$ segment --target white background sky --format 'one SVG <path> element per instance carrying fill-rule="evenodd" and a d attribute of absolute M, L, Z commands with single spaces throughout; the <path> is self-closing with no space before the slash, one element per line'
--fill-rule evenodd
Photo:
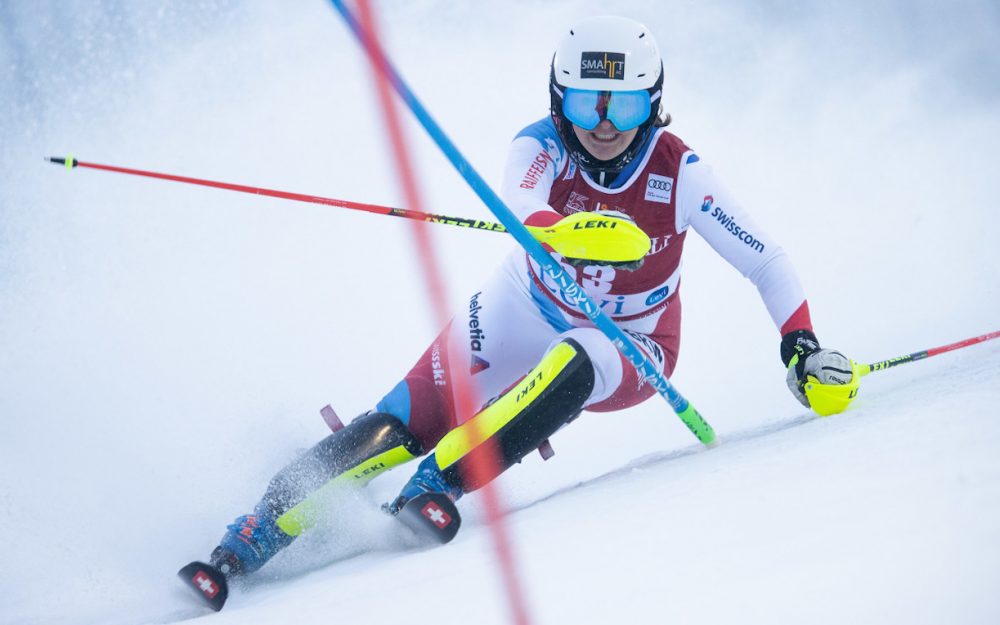
<path fill-rule="evenodd" d="M 72 622 L 83 613 L 133 612 L 116 588 L 127 581 L 154 606 L 176 565 L 208 553 L 228 520 L 252 506 L 273 471 L 325 433 L 316 409 L 330 401 L 345 418 L 369 408 L 396 382 L 434 336 L 405 221 L 84 170 L 66 173 L 41 158 L 71 152 L 81 159 L 389 205 L 400 203 L 365 63 L 332 8 L 321 2 L 183 2 L 161 5 L 107 2 L 1 2 L 0 8 L 0 512 L 4 557 L 0 621 Z M 1000 10 L 992 2 L 720 2 L 620 2 L 615 11 L 647 23 L 665 56 L 665 96 L 677 133 L 723 176 L 759 222 L 788 250 L 802 275 L 820 340 L 859 360 L 876 360 L 986 332 L 1000 327 L 995 185 L 1000 128 Z M 547 114 L 547 64 L 559 36 L 575 20 L 607 10 L 598 2 L 451 3 L 424 1 L 378 3 L 389 49 L 415 91 L 487 181 L 498 181 L 508 141 L 525 125 Z M 724 435 L 794 420 L 803 411 L 785 390 L 776 333 L 752 287 L 693 235 L 686 252 L 682 351 L 674 382 Z M 650 454 L 685 449 L 692 440 L 659 399 L 617 416 L 584 418 L 556 440 L 557 458 L 543 467 L 531 462 L 503 480 L 517 506 Z M 457 307 L 512 247 L 504 236 L 439 228 L 434 233 Z M 410 133 L 431 211 L 485 218 L 489 215 L 414 124 Z M 871 382 L 859 403 L 906 392 L 919 372 Z M 390 496 L 406 471 L 374 487 L 374 498 Z M 975 387 L 996 398 L 996 366 Z M 710 455 L 686 471 L 713 471 Z M 984 529 L 997 553 L 997 526 Z"/>

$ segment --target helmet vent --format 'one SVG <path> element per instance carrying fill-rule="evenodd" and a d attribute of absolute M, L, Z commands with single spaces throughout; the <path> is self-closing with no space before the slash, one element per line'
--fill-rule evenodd
<path fill-rule="evenodd" d="M 575 36 L 575 32 L 572 30 L 570 30 L 570 34 L 574 36 Z"/>
<path fill-rule="evenodd" d="M 647 73 L 642 73 L 637 75 L 637 78 L 641 78 L 645 76 L 646 74 Z"/>
<path fill-rule="evenodd" d="M 640 39 L 644 37 L 645 35 L 645 33 L 641 33 L 639 36 Z"/>

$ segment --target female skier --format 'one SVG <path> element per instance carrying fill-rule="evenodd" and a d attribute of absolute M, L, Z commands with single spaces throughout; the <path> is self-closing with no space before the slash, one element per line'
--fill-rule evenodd
<path fill-rule="evenodd" d="M 806 406 L 825 414 L 845 409 L 858 387 L 851 361 L 838 352 L 821 348 L 814 334 L 803 289 L 788 257 L 755 223 L 695 151 L 666 129 L 670 119 L 662 105 L 663 65 L 654 37 L 642 24 L 619 17 L 594 17 L 577 24 L 566 34 L 552 58 L 550 76 L 551 115 L 522 129 L 511 144 L 500 193 L 509 208 L 527 225 L 548 226 L 573 218 L 581 240 L 569 236 L 551 246 L 555 258 L 668 378 L 678 357 L 681 312 L 680 283 L 682 250 L 691 228 L 755 285 L 781 337 L 780 352 L 792 393 Z M 413 502 L 442 543 L 450 539 L 459 525 L 453 502 L 518 461 L 584 410 L 599 412 L 621 410 L 644 401 L 655 392 L 532 259 L 522 251 L 513 253 L 433 342 L 411 370 L 371 410 L 328 437 L 275 476 L 253 513 L 236 519 L 211 556 L 211 565 L 227 577 L 254 572 L 315 521 L 322 491 L 346 483 L 362 483 L 395 466 L 430 452 L 387 512 L 399 514 Z M 649 237 L 649 244 L 637 257 L 610 261 L 605 253 L 589 253 L 587 241 L 602 240 L 601 250 L 627 244 L 635 225 Z M 467 460 L 482 452 L 488 442 L 497 461 L 486 472 L 469 470 Z M 454 395 L 457 383 L 470 390 L 476 414 L 464 414 Z"/>

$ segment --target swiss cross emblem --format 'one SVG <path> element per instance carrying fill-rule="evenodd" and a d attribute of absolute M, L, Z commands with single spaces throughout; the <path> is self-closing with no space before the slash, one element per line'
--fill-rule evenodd
<path fill-rule="evenodd" d="M 422 514 L 437 526 L 442 529 L 446 528 L 452 521 L 452 517 L 433 502 L 429 502 L 422 508 Z"/>
<path fill-rule="evenodd" d="M 214 598 L 219 591 L 219 586 L 208 576 L 203 571 L 198 571 L 193 578 L 193 581 L 196 586 L 204 595 L 210 599 Z"/>

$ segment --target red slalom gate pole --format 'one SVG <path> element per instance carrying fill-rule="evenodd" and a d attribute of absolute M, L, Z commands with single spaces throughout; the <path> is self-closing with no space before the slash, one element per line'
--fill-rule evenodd
<path fill-rule="evenodd" d="M 470 470 L 476 483 L 485 483 L 481 489 L 495 550 L 513 619 L 516 625 L 529 625 L 530 621 L 523 592 L 517 572 L 510 540 L 504 520 L 504 512 L 496 489 L 489 479 L 499 464 L 499 457 L 494 440 L 487 440 L 480 447 L 481 453 L 472 453 L 468 464 L 462 466 Z M 406 206 L 419 212 L 422 202 L 408 149 L 391 90 L 389 74 L 384 55 L 377 53 L 382 49 L 379 43 L 374 16 L 367 0 L 357 0 L 358 12 L 365 52 L 371 65 L 381 106 L 395 157 L 397 169 L 403 185 Z M 433 307 L 439 327 L 445 327 L 449 319 L 444 286 L 431 242 L 424 223 L 414 222 L 414 233 L 417 240 L 424 271 L 433 300 Z M 454 376 L 455 409 L 459 415 L 472 415 L 475 411 L 471 393 L 464 376 Z"/>

